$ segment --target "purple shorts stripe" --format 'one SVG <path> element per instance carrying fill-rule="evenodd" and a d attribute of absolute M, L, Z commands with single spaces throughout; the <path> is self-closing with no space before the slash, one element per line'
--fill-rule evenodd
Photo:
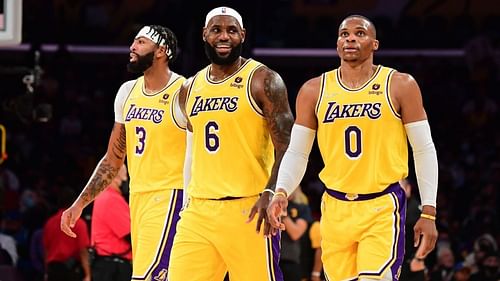
<path fill-rule="evenodd" d="M 173 198 L 169 207 L 169 213 L 167 219 L 167 226 L 164 233 L 162 237 L 162 243 L 166 243 L 161 254 L 159 258 L 160 260 L 158 265 L 154 268 L 152 276 L 158 276 L 163 269 L 168 269 L 170 258 L 170 256 L 177 224 L 180 218 L 179 214 L 181 210 L 182 206 L 183 196 L 183 190 L 178 189 L 174 189 L 172 195 Z M 158 255 L 154 263 L 158 260 Z M 166 241 L 163 240 L 166 238 Z"/>
<path fill-rule="evenodd" d="M 157 254 L 153 263 L 157 266 L 151 267 L 146 273 L 144 278 L 133 277 L 132 280 L 146 280 L 149 276 L 152 271 L 151 279 L 155 281 L 154 276 L 166 276 L 168 268 L 170 257 L 171 250 L 178 220 L 180 219 L 179 214 L 182 207 L 183 190 L 179 189 L 173 189 L 171 193 L 171 198 L 170 203 L 168 207 L 168 211 L 167 215 L 165 219 L 165 227 L 161 237 L 161 243 L 160 250 Z"/>
<path fill-rule="evenodd" d="M 396 259 L 391 268 L 392 276 L 394 281 L 398 281 L 402 264 L 404 260 L 405 238 L 405 233 L 406 211 L 406 197 L 405 193 L 403 189 L 399 190 L 401 191 L 391 194 L 397 202 L 399 208 L 395 210 L 394 215 L 396 218 L 399 217 L 399 222 L 397 219 L 395 223 L 399 223 L 399 226 L 395 226 L 397 230 L 399 227 L 399 233 L 396 232 L 396 237 L 397 239 L 394 251 L 396 254 Z"/>
<path fill-rule="evenodd" d="M 270 281 L 283 281 L 283 275 L 279 266 L 280 250 L 280 246 L 281 234 L 277 234 L 271 238 L 266 239 L 266 246 L 268 253 L 268 265 L 269 271 Z"/>
<path fill-rule="evenodd" d="M 393 241 L 396 241 L 393 245 L 392 254 L 391 258 L 387 264 L 378 272 L 364 272 L 360 273 L 360 276 L 381 276 L 387 268 L 387 266 L 390 266 L 392 279 L 394 281 L 399 281 L 399 272 L 401 268 L 404 258 L 405 236 L 405 230 L 406 198 L 405 191 L 401 188 L 399 188 L 389 194 L 393 198 L 395 207 L 393 215 L 394 217 L 394 226 L 393 224 L 394 234 Z M 401 186 L 398 183 L 397 186 Z"/>

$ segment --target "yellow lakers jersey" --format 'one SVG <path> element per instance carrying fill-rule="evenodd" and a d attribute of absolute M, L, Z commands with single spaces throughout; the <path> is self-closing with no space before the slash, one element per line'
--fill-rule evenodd
<path fill-rule="evenodd" d="M 178 76 L 163 89 L 153 94 L 147 94 L 144 89 L 144 77 L 137 78 L 137 80 L 125 102 L 123 116 L 125 123 L 126 135 L 127 160 L 130 179 L 130 193 L 167 189 L 179 189 L 183 187 L 183 178 L 182 174 L 185 154 L 185 145 L 186 141 L 185 130 L 174 117 L 174 98 L 185 79 L 184 77 Z"/>
<path fill-rule="evenodd" d="M 191 178 L 188 189 L 189 195 L 198 198 L 205 198 L 214 199 L 226 197 L 241 197 L 257 195 L 262 191 L 268 180 L 274 160 L 274 148 L 261 110 L 252 97 L 250 90 L 250 86 L 253 73 L 262 64 L 249 58 L 234 74 L 221 81 L 212 81 L 209 76 L 210 66 L 197 73 L 189 90 L 186 102 L 186 112 L 193 129 L 193 144 Z"/>
<path fill-rule="evenodd" d="M 389 185 L 407 176 L 408 172 L 408 153 L 406 133 L 399 114 L 395 111 L 391 101 L 389 82 L 394 70 L 383 66 L 378 66 L 372 78 L 361 87 L 357 89 L 351 89 L 342 84 L 338 68 L 326 73 L 321 76 L 321 90 L 316 109 L 318 124 L 317 136 L 319 146 L 325 165 L 320 174 L 320 178 L 328 188 L 347 193 L 365 194 L 379 192 L 383 190 Z"/>

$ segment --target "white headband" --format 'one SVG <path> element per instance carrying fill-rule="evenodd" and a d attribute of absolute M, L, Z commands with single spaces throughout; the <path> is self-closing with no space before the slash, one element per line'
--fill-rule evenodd
<path fill-rule="evenodd" d="M 144 37 L 148 39 L 161 46 L 165 46 L 166 48 L 166 53 L 169 59 L 171 58 L 172 52 L 169 47 L 170 46 L 167 46 L 165 38 L 160 37 L 160 33 L 150 26 L 145 26 L 144 25 L 134 38 L 137 39 L 140 37 Z"/>
<path fill-rule="evenodd" d="M 164 46 L 166 45 L 165 39 L 161 37 L 159 33 L 151 27 L 149 26 L 144 26 L 138 33 L 135 38 L 136 39 L 138 39 L 140 37 L 144 37 L 152 41 L 157 44 Z"/>
<path fill-rule="evenodd" d="M 243 28 L 243 24 L 241 15 L 235 10 L 231 8 L 227 7 L 219 7 L 212 9 L 207 15 L 205 21 L 205 27 L 207 27 L 208 23 L 213 17 L 218 16 L 224 15 L 231 16 L 235 18 L 239 24 L 241 28 Z"/>

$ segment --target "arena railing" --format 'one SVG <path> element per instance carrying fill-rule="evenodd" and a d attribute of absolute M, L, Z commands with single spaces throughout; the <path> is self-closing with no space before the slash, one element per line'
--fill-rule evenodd
<path fill-rule="evenodd" d="M 331 48 L 324 49 L 308 48 L 253 48 L 252 55 L 256 57 L 277 57 L 286 58 L 303 57 L 320 58 L 337 57 L 337 53 L 335 49 Z M 448 57 L 455 58 L 464 56 L 466 52 L 462 49 L 388 49 L 377 51 L 377 56 L 382 57 Z M 129 53 L 129 46 L 101 46 L 79 45 L 65 45 L 63 46 L 69 53 L 82 54 L 122 54 Z M 22 52 L 31 50 L 32 46 L 28 43 L 15 46 L 6 46 L 0 47 L 0 51 L 17 51 Z M 42 44 L 39 51 L 46 52 L 57 52 L 62 45 L 50 44 Z"/>

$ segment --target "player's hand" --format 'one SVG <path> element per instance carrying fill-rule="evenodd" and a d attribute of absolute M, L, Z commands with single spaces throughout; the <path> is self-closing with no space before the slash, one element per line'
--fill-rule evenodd
<path fill-rule="evenodd" d="M 60 227 L 63 232 L 67 235 L 71 237 L 76 238 L 77 235 L 71 230 L 75 226 L 76 222 L 80 217 L 83 209 L 73 204 L 70 208 L 66 209 L 62 214 L 61 219 L 61 223 Z"/>
<path fill-rule="evenodd" d="M 417 222 L 414 227 L 414 246 L 419 248 L 415 256 L 418 258 L 425 258 L 435 247 L 438 235 L 438 232 L 436 228 L 435 221 L 430 219 L 424 218 L 421 217 Z"/>
<path fill-rule="evenodd" d="M 252 208 L 248 218 L 247 223 L 252 221 L 256 214 L 258 214 L 257 222 L 256 227 L 256 232 L 259 233 L 261 229 L 262 223 L 264 226 L 263 232 L 264 236 L 268 236 L 277 230 L 273 230 L 267 219 L 267 209 L 269 204 L 271 192 L 263 192 Z"/>
<path fill-rule="evenodd" d="M 280 195 L 273 197 L 268 207 L 267 213 L 268 215 L 268 220 L 273 228 L 276 229 L 285 230 L 285 226 L 283 222 L 281 220 L 282 217 L 287 215 L 287 209 L 288 201 L 287 197 Z M 278 232 L 274 232 L 272 234 L 274 235 Z"/>
<path fill-rule="evenodd" d="M 422 260 L 418 260 L 415 258 L 413 258 L 410 262 L 410 271 L 413 272 L 417 272 L 425 270 L 425 262 Z"/>

